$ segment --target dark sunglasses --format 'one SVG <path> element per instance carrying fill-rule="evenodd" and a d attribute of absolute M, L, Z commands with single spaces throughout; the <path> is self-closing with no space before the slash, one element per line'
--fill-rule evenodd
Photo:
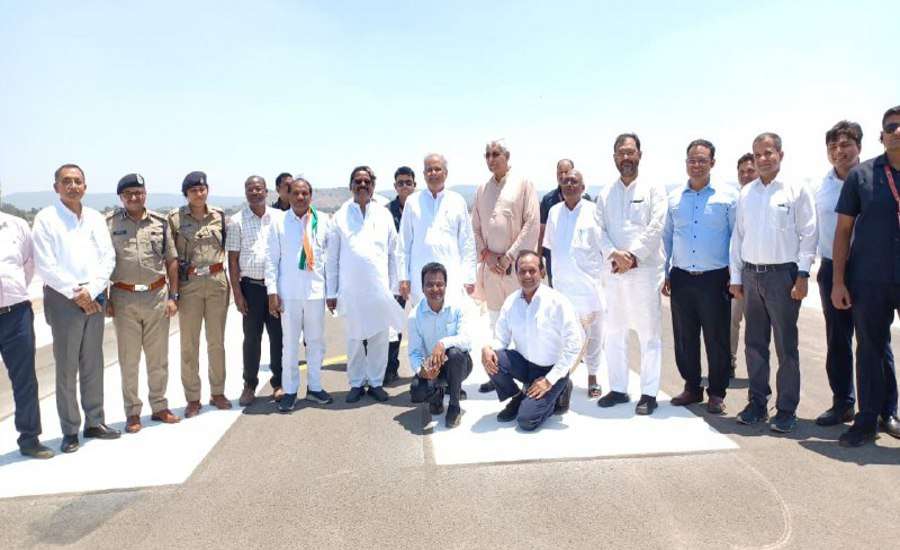
<path fill-rule="evenodd" d="M 892 122 L 885 125 L 884 125 L 883 129 L 885 133 L 892 134 L 896 132 L 899 127 L 900 129 L 900 123 L 896 122 Z"/>
<path fill-rule="evenodd" d="M 485 157 L 486 159 L 495 158 L 499 157 L 503 155 L 503 153 L 499 151 L 491 151 L 485 153 Z"/>

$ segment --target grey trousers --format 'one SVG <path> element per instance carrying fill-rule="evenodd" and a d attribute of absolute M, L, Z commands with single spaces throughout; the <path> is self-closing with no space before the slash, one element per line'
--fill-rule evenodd
<path fill-rule="evenodd" d="M 801 302 L 791 298 L 790 293 L 797 274 L 796 263 L 791 267 L 759 273 L 745 267 L 742 274 L 745 303 L 745 350 L 749 381 L 750 400 L 765 409 L 771 390 L 769 385 L 770 371 L 770 342 L 774 333 L 775 347 L 779 365 L 776 374 L 776 407 L 778 411 L 794 414 L 799 403 L 800 381 L 798 338 L 798 320 Z"/>
<path fill-rule="evenodd" d="M 53 353 L 55 361 L 57 407 L 63 435 L 74 435 L 78 433 L 81 423 L 76 387 L 80 384 L 81 406 L 85 415 L 85 427 L 93 427 L 105 422 L 103 406 L 103 337 L 105 320 L 102 312 L 88 316 L 72 301 L 49 287 L 44 286 L 44 307 L 45 317 L 51 328 L 53 339 Z"/>

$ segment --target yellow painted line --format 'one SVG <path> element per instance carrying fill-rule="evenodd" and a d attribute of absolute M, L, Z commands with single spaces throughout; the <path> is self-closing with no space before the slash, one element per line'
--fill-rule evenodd
<path fill-rule="evenodd" d="M 323 361 L 323 366 L 331 366 L 339 364 L 344 364 L 347 362 L 348 358 L 346 354 L 341 355 L 328 358 Z M 404 349 L 408 347 L 407 341 L 403 341 L 401 344 L 401 349 Z M 306 369 L 306 364 L 304 363 L 300 365 L 300 369 L 302 370 Z"/>

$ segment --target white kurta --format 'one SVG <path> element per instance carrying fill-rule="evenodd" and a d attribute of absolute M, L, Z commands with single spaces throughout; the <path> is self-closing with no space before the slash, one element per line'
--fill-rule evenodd
<path fill-rule="evenodd" d="M 399 232 L 400 252 L 400 279 L 411 281 L 411 302 L 416 305 L 422 297 L 421 268 L 429 262 L 440 262 L 447 270 L 447 299 L 457 304 L 464 293 L 463 284 L 475 284 L 475 246 L 471 223 L 465 198 L 453 191 L 443 190 L 435 197 L 426 189 L 416 192 L 407 199 L 404 209 Z"/>
<path fill-rule="evenodd" d="M 571 211 L 562 201 L 550 209 L 544 235 L 543 247 L 551 250 L 554 270 L 553 287 L 570 299 L 580 318 L 589 314 L 602 311 L 603 307 L 599 281 L 604 264 L 601 248 L 601 231 L 595 212 L 595 203 L 581 199 Z"/>
<path fill-rule="evenodd" d="M 398 286 L 397 235 L 393 220 L 388 210 L 370 201 L 364 214 L 356 202 L 346 203 L 334 214 L 327 246 L 326 275 L 326 299 L 337 298 L 337 313 L 345 318 L 347 337 L 351 340 L 361 340 L 392 328 L 401 332 L 405 319 L 404 311 L 393 298 Z"/>

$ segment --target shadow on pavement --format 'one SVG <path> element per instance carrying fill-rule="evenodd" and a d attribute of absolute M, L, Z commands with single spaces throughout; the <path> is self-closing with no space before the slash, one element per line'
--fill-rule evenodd
<path fill-rule="evenodd" d="M 868 444 L 858 448 L 848 448 L 840 447 L 836 442 L 828 441 L 802 441 L 798 444 L 805 449 L 816 453 L 832 460 L 860 465 L 900 465 L 900 450 L 893 448 L 879 447 L 877 439 L 875 444 Z M 880 433 L 879 438 L 891 437 Z"/>

